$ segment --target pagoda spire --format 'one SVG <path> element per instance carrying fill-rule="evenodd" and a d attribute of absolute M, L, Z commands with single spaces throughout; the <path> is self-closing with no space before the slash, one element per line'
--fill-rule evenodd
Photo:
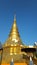
<path fill-rule="evenodd" d="M 14 17 L 14 22 L 11 29 L 9 36 L 12 40 L 13 41 L 18 42 L 16 41 L 21 41 L 20 38 L 20 37 L 17 26 L 16 21 L 16 14 Z"/>
<path fill-rule="evenodd" d="M 14 15 L 14 22 L 16 22 L 16 15 Z"/>

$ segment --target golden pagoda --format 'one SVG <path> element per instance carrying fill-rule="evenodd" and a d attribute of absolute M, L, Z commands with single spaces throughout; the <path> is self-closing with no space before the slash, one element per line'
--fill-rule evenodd
<path fill-rule="evenodd" d="M 20 37 L 16 23 L 16 16 L 14 16 L 14 22 L 11 29 L 9 36 L 5 43 L 3 45 L 3 53 L 2 60 L 2 64 L 9 64 L 11 61 L 13 57 L 14 62 L 23 62 L 21 50 L 21 47 L 22 49 L 24 45 L 23 45 L 21 40 Z"/>
<path fill-rule="evenodd" d="M 14 16 L 14 21 L 9 35 L 8 38 L 3 45 L 2 56 L 2 58 L 1 65 L 10 65 L 10 63 L 12 60 L 13 58 L 14 64 L 15 65 L 29 65 L 29 56 L 31 55 L 32 57 L 33 53 L 32 51 L 30 52 L 25 51 L 29 49 L 30 49 L 30 48 L 22 43 L 18 30 L 16 23 L 16 16 Z M 24 51 L 23 52 L 23 50 L 24 50 Z"/>

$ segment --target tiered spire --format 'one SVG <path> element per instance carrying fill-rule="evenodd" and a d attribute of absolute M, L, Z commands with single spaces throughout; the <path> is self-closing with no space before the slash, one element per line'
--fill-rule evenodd
<path fill-rule="evenodd" d="M 16 14 L 14 17 L 14 22 L 10 32 L 9 38 L 10 36 L 12 40 L 13 41 L 18 42 L 16 41 L 21 41 L 20 38 L 19 34 L 16 23 Z"/>

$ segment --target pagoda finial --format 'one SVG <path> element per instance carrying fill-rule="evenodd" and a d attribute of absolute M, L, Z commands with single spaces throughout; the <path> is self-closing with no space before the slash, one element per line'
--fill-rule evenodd
<path fill-rule="evenodd" d="M 16 13 L 14 16 L 14 21 L 16 21 Z"/>

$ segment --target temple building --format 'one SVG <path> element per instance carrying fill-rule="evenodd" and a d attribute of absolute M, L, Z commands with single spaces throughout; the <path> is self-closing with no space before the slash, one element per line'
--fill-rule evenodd
<path fill-rule="evenodd" d="M 13 59 L 14 65 L 29 65 L 30 60 L 30 56 L 32 58 L 32 62 L 36 65 L 37 65 L 37 58 L 35 52 L 36 54 L 36 46 L 33 46 L 31 47 L 24 44 L 23 43 L 20 37 L 16 23 L 16 17 L 14 15 L 14 21 L 10 32 L 8 38 L 2 46 L 1 50 L 0 48 L 0 54 L 1 58 L 0 62 L 1 60 L 0 64 L 3 65 L 10 65 L 10 63 Z"/>

